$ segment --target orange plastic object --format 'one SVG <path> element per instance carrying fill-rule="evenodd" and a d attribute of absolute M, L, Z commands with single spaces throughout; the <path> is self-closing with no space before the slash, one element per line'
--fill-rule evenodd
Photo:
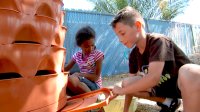
<path fill-rule="evenodd" d="M 66 92 L 65 90 L 68 78 L 68 74 L 67 72 L 65 73 L 50 74 L 43 76 L 37 76 L 29 78 L 17 78 L 12 79 L 0 80 L 0 111 L 3 112 L 25 112 L 29 111 L 40 112 L 55 112 L 61 109 L 65 105 L 67 101 L 66 96 Z"/>
<path fill-rule="evenodd" d="M 61 11 L 60 20 L 59 19 L 59 24 L 62 25 L 64 24 L 65 12 L 63 11 Z"/>
<path fill-rule="evenodd" d="M 20 5 L 21 12 L 27 15 L 34 15 L 35 10 L 36 6 L 37 0 L 18 0 L 16 1 L 21 4 Z"/>
<path fill-rule="evenodd" d="M 63 26 L 59 27 L 58 28 L 55 35 L 53 42 L 52 40 L 52 45 L 59 46 L 60 47 L 64 46 L 65 35 L 67 31 L 67 28 Z"/>
<path fill-rule="evenodd" d="M 0 44 L 5 44 L 12 43 L 13 41 L 18 28 L 19 28 L 20 24 L 20 19 L 21 17 L 19 12 L 11 9 L 0 9 L 0 19 L 1 17 L 0 24 Z"/>
<path fill-rule="evenodd" d="M 61 8 L 63 4 L 61 0 L 0 0 L 0 52 L 0 98 L 0 112 L 53 112 L 60 111 L 65 106 L 67 101 L 66 94 L 66 89 L 68 78 L 68 73 L 63 73 L 66 54 L 66 50 L 67 49 L 63 48 L 65 35 L 67 29 L 63 26 L 64 14 Z"/>
<path fill-rule="evenodd" d="M 43 46 L 45 45 L 35 44 L 8 44 L 6 45 L 0 45 L 0 52 L 1 50 L 0 57 L 0 73 L 4 73 L 11 72 L 18 73 L 24 77 L 34 77 L 38 70 L 46 70 L 53 71 L 56 73 L 58 73 L 62 72 L 64 65 L 66 53 L 66 51 L 64 48 L 60 48 L 55 46 L 51 47 Z"/>
<path fill-rule="evenodd" d="M 29 16 L 24 16 L 20 15 L 20 13 L 14 10 L 2 9 L 0 9 L 0 15 L 1 19 L 0 24 L 1 22 L 0 33 L 0 44 L 9 44 L 17 42 L 33 42 L 49 46 L 51 46 L 56 30 L 56 21 L 51 18 L 44 16 L 35 16 L 31 18 L 27 17 Z"/>
<path fill-rule="evenodd" d="M 56 28 L 56 32 L 54 38 L 52 42 L 52 46 L 53 45 L 61 47 L 64 46 L 65 34 L 66 36 L 67 28 L 64 26 L 61 25 L 64 23 L 64 18 L 65 14 L 63 10 L 61 13 L 61 15 L 59 25 L 60 26 Z"/>
<path fill-rule="evenodd" d="M 4 0 L 0 2 L 0 15 L 1 19 L 0 24 L 0 44 L 9 44 L 21 42 L 22 43 L 36 43 L 51 46 L 54 40 L 57 29 L 60 29 L 62 36 L 67 32 L 63 30 L 62 26 L 64 15 L 63 11 L 61 10 L 61 6 L 63 5 L 62 1 L 58 0 L 9 0 L 5 2 Z M 63 40 L 60 36 L 60 41 Z M 58 44 L 61 45 L 63 44 Z"/>
<path fill-rule="evenodd" d="M 111 97 L 112 99 L 112 94 L 110 90 L 106 88 L 101 88 L 101 89 L 93 91 L 83 94 L 72 97 L 68 99 L 66 100 L 68 100 L 66 106 L 60 111 L 63 112 L 81 112 L 89 110 L 95 109 L 108 105 L 108 104 L 110 100 Z M 104 94 L 105 96 L 105 100 L 98 102 L 97 101 L 98 95 L 101 95 L 99 94 Z"/>
<path fill-rule="evenodd" d="M 30 18 L 29 16 L 23 16 L 23 18 L 19 27 L 18 28 L 17 32 L 14 33 L 17 34 L 13 36 L 13 41 L 9 43 L 20 42 L 27 42 L 32 43 L 30 42 L 41 44 L 48 46 L 51 46 L 52 41 L 54 37 L 56 29 L 56 21 L 51 18 L 44 16 L 37 16 L 39 15 Z"/>
<path fill-rule="evenodd" d="M 54 112 L 58 111 L 67 112 L 77 112 L 89 110 L 98 108 L 107 105 L 112 95 L 109 89 L 104 88 L 70 98 L 69 101 L 66 97 L 66 89 L 68 78 L 68 73 L 63 73 L 66 53 L 66 49 L 63 48 L 65 36 L 67 28 L 63 26 L 65 13 L 60 9 L 63 5 L 62 0 L 0 0 L 0 19 L 1 17 L 0 26 L 0 83 L 0 112 L 14 112 L 18 111 L 23 112 Z M 99 94 L 104 94 L 106 99 L 100 102 L 96 102 Z"/>
<path fill-rule="evenodd" d="M 23 13 L 27 15 L 37 15 L 46 16 L 56 20 L 60 20 L 57 18 L 60 18 L 60 14 L 62 10 L 61 11 L 61 6 L 63 6 L 63 2 L 59 0 L 17 0 L 18 3 L 20 3 L 21 11 Z"/>
<path fill-rule="evenodd" d="M 12 10 L 19 11 L 19 8 L 17 4 L 16 0 L 0 0 L 0 9 L 8 9 Z"/>
<path fill-rule="evenodd" d="M 46 16 L 56 20 L 59 24 L 59 22 L 61 15 L 62 11 L 61 8 L 63 5 L 63 4 L 62 0 L 0 0 L 0 9 L 8 9 L 22 12 L 23 14 L 33 16 L 33 15 L 37 15 Z"/>
<path fill-rule="evenodd" d="M 38 68 L 38 70 L 52 70 L 58 73 L 64 71 L 64 66 L 66 54 L 66 49 L 64 48 L 59 47 L 55 46 L 53 46 L 49 48 L 45 57 L 41 58 L 43 59 Z"/>

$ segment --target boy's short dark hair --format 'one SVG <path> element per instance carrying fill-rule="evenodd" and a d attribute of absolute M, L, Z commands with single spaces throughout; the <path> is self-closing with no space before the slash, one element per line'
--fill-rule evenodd
<path fill-rule="evenodd" d="M 145 25 L 144 22 L 144 21 L 140 13 L 135 9 L 129 6 L 128 6 L 124 8 L 119 11 L 112 21 L 111 24 L 111 25 L 114 29 L 116 25 L 119 21 L 120 22 L 126 25 L 133 26 L 133 25 L 137 18 L 138 19 L 142 22 L 143 27 Z"/>
<path fill-rule="evenodd" d="M 80 45 L 86 40 L 93 39 L 91 38 L 95 39 L 95 31 L 89 26 L 85 26 L 81 28 L 81 30 L 80 28 L 76 34 L 75 39 L 76 39 L 76 43 L 78 46 L 82 46 Z"/>

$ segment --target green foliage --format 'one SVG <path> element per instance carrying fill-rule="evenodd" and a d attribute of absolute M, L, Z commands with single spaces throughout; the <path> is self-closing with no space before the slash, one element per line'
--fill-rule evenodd
<path fill-rule="evenodd" d="M 179 14 L 183 12 L 184 8 L 187 6 L 188 2 L 188 0 L 87 0 L 92 3 L 93 3 L 95 7 L 94 10 L 98 12 L 103 13 L 115 14 L 121 9 L 127 6 L 129 6 L 133 7 L 139 11 L 145 19 L 146 18 L 151 19 L 155 19 L 170 20 L 174 18 Z"/>

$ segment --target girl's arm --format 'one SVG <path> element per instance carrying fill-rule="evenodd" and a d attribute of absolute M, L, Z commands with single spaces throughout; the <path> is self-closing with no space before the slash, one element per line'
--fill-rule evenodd
<path fill-rule="evenodd" d="M 79 77 L 80 76 L 82 76 L 90 80 L 95 82 L 96 81 L 99 79 L 101 73 L 102 67 L 103 57 L 102 57 L 98 59 L 95 64 L 96 64 L 95 74 L 94 72 L 94 74 L 90 74 L 80 73 Z"/>
<path fill-rule="evenodd" d="M 70 61 L 64 69 L 64 71 L 68 71 L 74 66 L 75 62 L 72 58 Z"/>

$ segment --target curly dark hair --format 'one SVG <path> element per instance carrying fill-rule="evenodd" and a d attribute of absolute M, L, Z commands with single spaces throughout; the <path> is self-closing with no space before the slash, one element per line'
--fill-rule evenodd
<path fill-rule="evenodd" d="M 82 46 L 81 45 L 85 40 L 94 39 L 95 39 L 95 31 L 89 26 L 85 26 L 81 28 L 81 30 L 80 28 L 76 34 L 75 39 L 76 37 L 76 43 L 78 46 Z"/>

